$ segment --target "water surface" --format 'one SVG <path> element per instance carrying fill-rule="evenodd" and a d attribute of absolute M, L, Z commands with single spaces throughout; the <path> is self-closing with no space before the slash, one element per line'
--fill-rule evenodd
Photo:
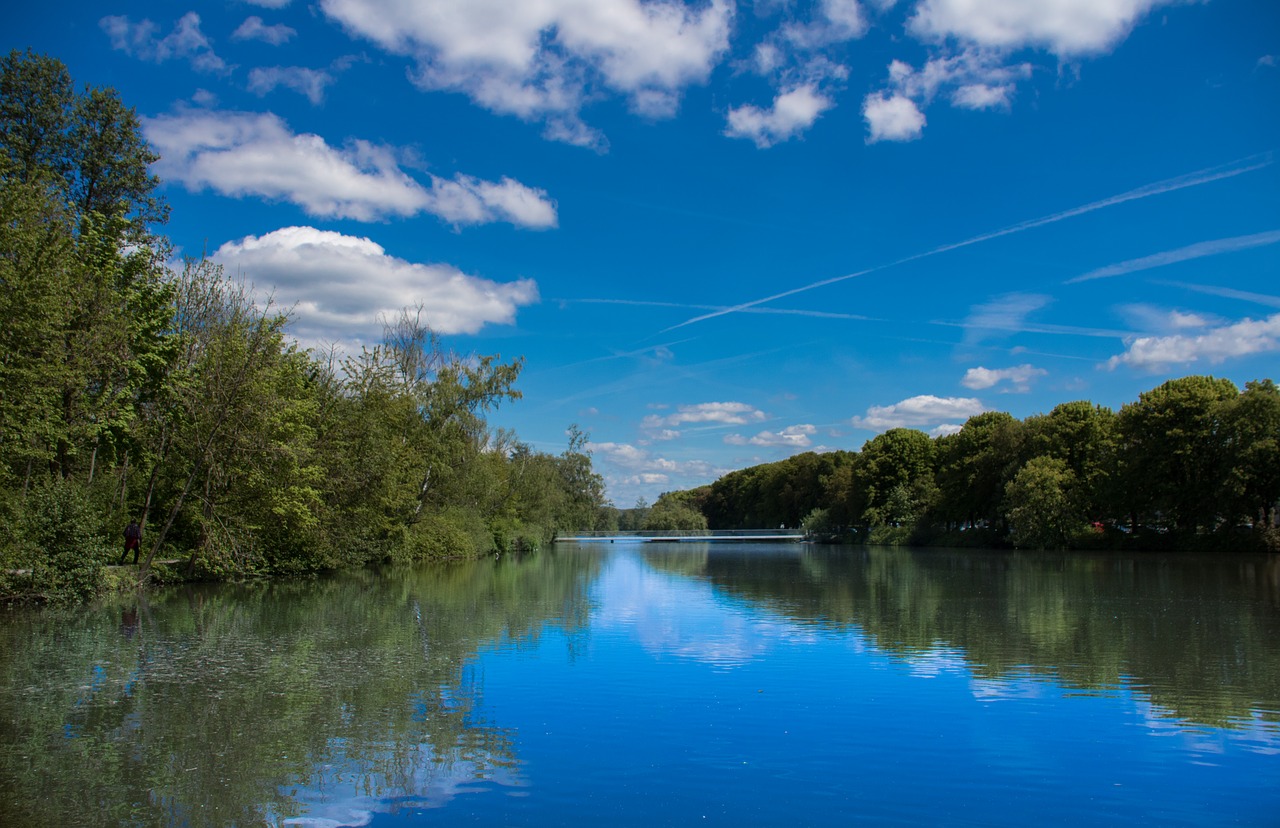
<path fill-rule="evenodd" d="M 1028 825 L 1277 825 L 1280 812 L 1280 558 L 1066 555 L 824 548 L 793 544 L 616 544 L 558 547 L 537 556 L 355 574 L 297 583 L 174 589 L 131 603 L 0 619 L 0 825 L 249 825 Z"/>

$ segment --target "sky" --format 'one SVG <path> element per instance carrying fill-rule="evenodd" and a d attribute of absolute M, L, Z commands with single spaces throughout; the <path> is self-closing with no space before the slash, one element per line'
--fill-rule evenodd
<path fill-rule="evenodd" d="M 541 451 L 565 451 L 571 423 L 583 430 L 615 506 L 711 482 L 726 472 L 808 451 L 853 450 L 890 427 L 949 434 L 978 412 L 1000 409 L 1021 419 L 1081 398 L 1116 409 L 1170 378 L 1205 373 L 1243 383 L 1280 374 L 1280 4 L 1269 0 L 250 0 L 192 2 L 48 0 L 7 4 L 0 16 L 6 46 L 62 59 L 79 85 L 113 86 L 138 113 L 173 215 L 164 231 L 183 256 L 208 256 L 292 315 L 291 332 L 304 346 L 354 353 L 379 341 L 383 321 L 413 307 L 454 352 L 524 359 L 519 401 L 502 405 L 488 420 Z"/>

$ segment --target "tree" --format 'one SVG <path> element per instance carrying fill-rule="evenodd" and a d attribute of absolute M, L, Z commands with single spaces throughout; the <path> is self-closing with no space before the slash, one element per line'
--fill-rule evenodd
<path fill-rule="evenodd" d="M 645 517 L 640 529 L 647 531 L 694 531 L 707 529 L 707 518 L 678 497 L 670 497 L 664 493 L 658 499 Z"/>
<path fill-rule="evenodd" d="M 1224 419 L 1229 441 L 1230 519 L 1250 522 L 1267 526 L 1278 526 L 1276 512 L 1280 507 L 1280 388 L 1270 379 L 1247 382 L 1245 389 L 1238 397 L 1227 404 Z"/>
<path fill-rule="evenodd" d="M 169 210 L 156 192 L 160 180 L 149 172 L 149 165 L 160 158 L 145 142 L 135 110 L 124 106 L 113 89 L 86 87 L 82 93 L 76 93 L 66 67 L 55 58 L 14 50 L 0 60 L 0 166 L 6 179 L 49 186 L 74 212 L 78 219 L 94 213 L 104 217 L 122 218 L 126 237 L 136 243 L 146 238 L 149 226 L 165 222 Z"/>
<path fill-rule="evenodd" d="M 1072 533 L 1082 521 L 1078 500 L 1076 477 L 1066 461 L 1055 457 L 1041 456 L 1028 461 L 1007 485 L 1005 499 L 1011 540 L 1016 546 L 1040 549 L 1065 549 Z"/>
<path fill-rule="evenodd" d="M 909 526 L 929 507 L 934 491 L 934 444 L 927 434 L 914 429 L 896 428 L 880 434 L 865 444 L 853 473 L 854 480 L 859 484 L 857 494 L 862 522 L 867 525 Z"/>
<path fill-rule="evenodd" d="M 1170 381 L 1139 395 L 1139 400 L 1123 407 L 1118 416 L 1120 476 L 1130 510 L 1136 519 L 1154 523 L 1170 522 L 1183 531 L 1193 531 L 1199 526 L 1215 528 L 1228 506 L 1230 433 L 1224 424 L 1229 405 L 1239 394 L 1237 387 L 1229 380 L 1203 376 L 1190 376 Z"/>
<path fill-rule="evenodd" d="M 1074 401 L 1056 406 L 1049 414 L 1032 417 L 1025 422 L 1025 452 L 1031 456 L 1047 456 L 1063 460 L 1079 484 L 1080 504 L 1087 514 L 1099 518 L 1109 513 L 1116 498 L 1113 491 L 1111 474 L 1115 464 L 1116 416 L 1110 409 L 1083 401 Z"/>
<path fill-rule="evenodd" d="M 938 445 L 938 478 L 943 518 L 949 522 L 972 526 L 982 522 L 994 527 L 1001 523 L 1004 513 L 1002 507 L 1006 485 L 1022 463 L 1024 425 L 1005 412 L 986 412 L 970 417 L 958 433 L 940 439 Z"/>

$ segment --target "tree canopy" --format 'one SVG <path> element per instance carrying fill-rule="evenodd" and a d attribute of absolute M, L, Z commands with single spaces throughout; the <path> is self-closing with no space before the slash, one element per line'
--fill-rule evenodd
<path fill-rule="evenodd" d="M 289 311 L 253 299 L 253 290 L 200 258 L 174 272 L 167 240 L 157 232 L 168 214 L 148 166 L 157 158 L 142 134 L 136 114 L 109 88 L 76 89 L 64 64 L 50 57 L 15 50 L 0 60 L 0 319 L 0 502 L 0 596 L 54 599 L 92 594 L 104 565 L 116 562 L 123 525 L 136 518 L 143 528 L 142 572 L 174 559 L 186 576 L 213 577 L 301 573 L 372 562 L 473 555 L 537 547 L 561 532 L 593 528 L 603 506 L 603 483 L 591 466 L 587 435 L 573 426 L 563 454 L 536 453 L 510 433 L 490 430 L 485 414 L 520 398 L 516 385 L 524 360 L 452 352 L 421 320 L 421 308 L 408 308 L 386 325 L 383 341 L 354 355 L 312 353 L 291 341 Z"/>

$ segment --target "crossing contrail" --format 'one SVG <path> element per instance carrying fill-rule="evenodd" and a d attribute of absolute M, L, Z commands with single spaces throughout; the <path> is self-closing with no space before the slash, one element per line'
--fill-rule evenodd
<path fill-rule="evenodd" d="M 1274 151 L 1268 151 L 1223 164 L 1152 183 L 1132 190 L 1049 215 L 1029 220 L 961 241 L 944 245 L 881 265 L 811 283 L 755 300 L 724 308 L 700 315 L 664 329 L 662 333 L 710 319 L 737 312 L 793 295 L 888 269 L 893 267 L 998 238 L 1032 229 L 1123 203 L 1205 184 L 1264 168 L 1274 163 Z"/>

